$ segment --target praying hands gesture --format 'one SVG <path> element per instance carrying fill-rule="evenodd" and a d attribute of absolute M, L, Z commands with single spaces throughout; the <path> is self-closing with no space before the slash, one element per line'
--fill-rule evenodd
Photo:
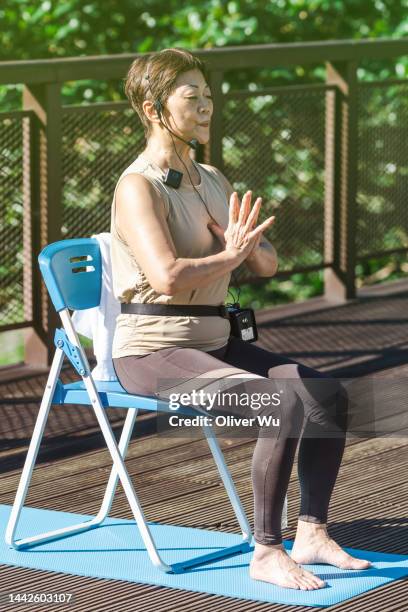
<path fill-rule="evenodd" d="M 229 224 L 225 231 L 216 221 L 210 221 L 207 226 L 220 241 L 225 250 L 234 252 L 241 261 L 248 259 L 256 250 L 259 244 L 263 232 L 274 223 L 275 216 L 271 216 L 258 226 L 256 224 L 261 206 L 262 198 L 258 197 L 250 211 L 252 191 L 247 191 L 243 197 L 241 207 L 239 204 L 239 200 L 237 192 L 233 192 L 230 197 L 229 214 Z"/>

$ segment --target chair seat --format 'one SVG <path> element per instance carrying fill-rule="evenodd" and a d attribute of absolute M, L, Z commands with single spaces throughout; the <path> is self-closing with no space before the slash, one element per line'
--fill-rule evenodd
<path fill-rule="evenodd" d="M 191 416 L 196 416 L 197 414 L 193 407 L 181 406 L 175 411 L 170 409 L 168 401 L 159 399 L 154 396 L 138 395 L 130 394 L 122 387 L 118 380 L 114 381 L 94 381 L 96 385 L 103 406 L 115 408 L 135 408 L 153 411 L 166 412 Z M 65 404 L 92 405 L 83 380 L 66 384 L 64 385 L 58 380 L 52 401 L 53 404 Z"/>

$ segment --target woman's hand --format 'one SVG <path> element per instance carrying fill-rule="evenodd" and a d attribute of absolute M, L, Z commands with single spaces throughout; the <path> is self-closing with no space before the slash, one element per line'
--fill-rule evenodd
<path fill-rule="evenodd" d="M 260 233 L 259 233 L 251 250 L 245 259 L 248 262 L 253 259 L 256 251 L 260 243 L 260 241 L 263 235 L 263 232 L 262 232 Z"/>
<path fill-rule="evenodd" d="M 225 250 L 233 252 L 242 261 L 252 254 L 259 244 L 263 232 L 274 223 L 275 216 L 270 217 L 257 227 L 255 227 L 261 206 L 262 198 L 258 197 L 250 211 L 250 204 L 252 195 L 252 191 L 247 191 L 243 198 L 240 207 L 237 192 L 233 192 L 230 197 L 229 216 L 229 224 L 225 231 L 214 221 L 208 222 L 208 227 L 220 241 Z"/>

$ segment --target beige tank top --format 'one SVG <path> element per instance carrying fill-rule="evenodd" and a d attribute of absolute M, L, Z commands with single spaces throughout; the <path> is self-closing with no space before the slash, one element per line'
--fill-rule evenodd
<path fill-rule="evenodd" d="M 116 228 L 115 217 L 115 196 L 120 180 L 130 173 L 142 173 L 162 196 L 166 212 L 166 217 L 178 258 L 201 258 L 220 252 L 223 247 L 207 227 L 210 216 L 191 184 L 183 185 L 176 189 L 164 184 L 162 179 L 163 172 L 140 154 L 136 159 L 119 177 L 113 198 L 111 217 L 111 248 L 113 288 L 116 297 L 121 302 L 172 304 L 189 304 L 222 305 L 226 299 L 231 273 L 226 274 L 205 287 L 182 291 L 171 296 L 158 293 L 152 288 L 124 239 Z M 228 319 L 216 316 L 169 316 L 137 314 L 118 314 L 111 353 L 114 358 L 133 355 L 145 355 L 160 349 L 177 346 L 196 348 L 207 352 L 223 347 L 228 341 L 230 326 Z M 201 195 L 214 219 L 225 229 L 228 225 L 229 194 L 218 171 L 207 165 L 194 162 L 201 176 L 201 183 L 195 186 Z"/>

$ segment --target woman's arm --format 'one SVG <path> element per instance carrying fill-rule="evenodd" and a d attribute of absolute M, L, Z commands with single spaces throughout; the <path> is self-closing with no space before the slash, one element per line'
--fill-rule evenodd
<path fill-rule="evenodd" d="M 173 295 L 181 291 L 205 286 L 239 266 L 247 256 L 250 249 L 241 250 L 232 248 L 204 258 L 178 258 L 167 222 L 164 202 L 149 180 L 139 174 L 131 174 L 124 177 L 118 186 L 116 194 L 116 226 L 131 250 L 138 264 L 142 269 L 155 292 L 167 295 Z"/>
<path fill-rule="evenodd" d="M 275 275 L 278 269 L 278 257 L 275 247 L 268 241 L 266 237 L 262 235 L 259 243 L 251 252 L 245 260 L 245 263 L 251 272 L 261 277 L 271 277 Z M 229 201 L 230 197 L 234 190 L 227 178 L 214 166 L 207 166 L 213 169 L 213 170 L 219 178 L 225 189 L 227 194 L 227 200 Z"/>
<path fill-rule="evenodd" d="M 250 271 L 259 276 L 271 277 L 275 275 L 278 269 L 278 259 L 275 247 L 264 237 L 262 237 L 259 246 L 252 251 L 245 261 L 245 263 L 248 267 Z"/>

